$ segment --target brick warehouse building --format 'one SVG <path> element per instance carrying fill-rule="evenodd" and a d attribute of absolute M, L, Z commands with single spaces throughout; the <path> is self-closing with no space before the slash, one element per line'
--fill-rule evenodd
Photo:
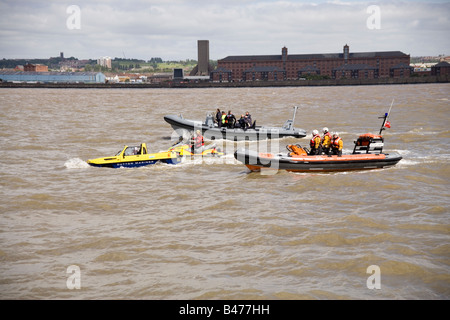
<path fill-rule="evenodd" d="M 410 67 L 410 56 L 400 51 L 370 52 L 350 52 L 348 45 L 344 45 L 342 53 L 320 54 L 294 54 L 288 55 L 288 49 L 283 46 L 281 55 L 229 56 L 218 61 L 217 69 L 210 73 L 212 81 L 221 81 L 290 80 L 300 79 L 308 75 L 312 75 L 327 76 L 334 79 L 349 78 L 371 79 L 376 78 L 401 77 L 409 77 L 414 69 Z"/>
<path fill-rule="evenodd" d="M 48 66 L 40 64 L 33 64 L 27 63 L 24 67 L 24 71 L 31 72 L 48 72 Z"/>

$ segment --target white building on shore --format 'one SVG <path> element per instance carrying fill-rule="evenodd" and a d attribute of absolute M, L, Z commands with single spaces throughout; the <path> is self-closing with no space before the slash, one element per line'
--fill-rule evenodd
<path fill-rule="evenodd" d="M 100 72 L 36 72 L 14 71 L 0 71 L 0 82 L 27 83 L 105 83 L 106 78 L 104 74 Z"/>

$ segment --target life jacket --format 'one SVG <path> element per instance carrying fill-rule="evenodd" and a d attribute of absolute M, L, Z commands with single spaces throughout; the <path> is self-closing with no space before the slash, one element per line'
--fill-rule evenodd
<path fill-rule="evenodd" d="M 222 114 L 221 119 L 222 117 L 222 124 L 225 124 L 227 119 L 227 118 L 226 114 Z"/>
<path fill-rule="evenodd" d="M 324 134 L 322 138 L 322 143 L 323 147 L 328 148 L 331 146 L 332 136 L 330 132 L 328 132 Z"/>
<path fill-rule="evenodd" d="M 194 144 L 196 148 L 198 148 L 204 145 L 204 141 L 203 136 L 199 135 L 197 135 L 194 139 Z"/>
<path fill-rule="evenodd" d="M 343 144 L 343 142 L 341 138 L 339 137 L 335 139 L 332 142 L 333 149 L 334 148 L 341 149 Z"/>
<path fill-rule="evenodd" d="M 313 148 L 317 148 L 321 145 L 320 144 L 321 139 L 319 135 L 318 134 L 314 136 L 313 136 L 311 140 L 310 141 L 310 147 Z"/>

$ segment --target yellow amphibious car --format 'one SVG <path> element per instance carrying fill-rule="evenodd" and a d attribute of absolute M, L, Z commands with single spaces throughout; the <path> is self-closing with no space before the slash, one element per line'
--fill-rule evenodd
<path fill-rule="evenodd" d="M 87 161 L 88 165 L 99 167 L 119 168 L 124 167 L 138 167 L 155 164 L 155 163 L 160 162 L 171 164 L 176 164 L 182 161 L 181 160 L 179 153 L 171 150 L 163 152 L 153 153 L 148 153 L 146 144 L 143 143 L 139 146 L 126 146 L 114 156 L 110 157 L 91 159 Z"/>

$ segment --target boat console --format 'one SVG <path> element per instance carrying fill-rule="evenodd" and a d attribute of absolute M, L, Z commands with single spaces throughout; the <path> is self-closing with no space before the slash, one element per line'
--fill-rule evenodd
<path fill-rule="evenodd" d="M 362 134 L 364 135 L 360 135 L 356 141 L 354 141 L 355 145 L 353 152 L 353 154 L 363 154 L 361 153 L 370 154 L 378 154 L 382 153 L 382 151 L 384 144 L 384 140 L 382 136 L 381 135 L 367 134 Z"/>

